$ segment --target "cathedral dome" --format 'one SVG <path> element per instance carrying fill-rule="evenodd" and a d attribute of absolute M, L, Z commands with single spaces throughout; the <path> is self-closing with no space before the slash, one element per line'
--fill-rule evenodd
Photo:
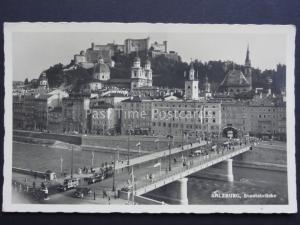
<path fill-rule="evenodd" d="M 104 63 L 103 63 L 100 62 L 96 64 L 94 68 L 94 73 L 110 73 L 110 70 L 108 65 Z"/>

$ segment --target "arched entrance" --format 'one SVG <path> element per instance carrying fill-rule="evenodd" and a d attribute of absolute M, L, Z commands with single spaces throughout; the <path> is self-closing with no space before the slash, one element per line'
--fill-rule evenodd
<path fill-rule="evenodd" d="M 237 138 L 238 136 L 238 132 L 236 128 L 232 127 L 228 127 L 230 126 L 226 127 L 223 129 L 223 137 L 230 138 Z"/>

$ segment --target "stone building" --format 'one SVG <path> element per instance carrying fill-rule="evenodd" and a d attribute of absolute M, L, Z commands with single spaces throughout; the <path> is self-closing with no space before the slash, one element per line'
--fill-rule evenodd
<path fill-rule="evenodd" d="M 14 95 L 13 98 L 13 128 L 16 129 L 23 129 L 24 127 L 24 95 Z"/>
<path fill-rule="evenodd" d="M 139 132 L 147 134 L 150 132 L 151 128 L 151 113 L 152 109 L 151 107 L 151 103 L 153 99 L 149 97 L 144 97 L 134 96 L 136 97 L 131 97 L 121 102 L 121 110 L 120 114 L 121 122 L 121 133 L 124 134 L 128 134 L 129 132 L 133 133 L 135 132 Z"/>
<path fill-rule="evenodd" d="M 88 119 L 90 100 L 90 95 L 88 94 L 75 93 L 70 95 L 68 98 L 63 98 L 62 103 L 63 128 L 64 133 L 65 132 L 70 132 L 87 133 L 88 131 Z"/>
<path fill-rule="evenodd" d="M 63 131 L 63 123 L 62 108 L 61 106 L 57 106 L 52 109 L 49 110 L 48 115 L 48 123 L 47 130 L 48 130 L 53 133 L 62 133 Z"/>
<path fill-rule="evenodd" d="M 103 101 L 97 101 L 99 102 L 95 102 L 90 105 L 90 132 L 94 134 L 100 134 L 104 135 L 110 133 L 115 133 L 117 125 L 118 119 L 117 121 L 117 116 L 113 105 L 110 104 Z"/>
<path fill-rule="evenodd" d="M 264 99 L 260 99 L 257 101 L 254 100 L 249 103 L 248 112 L 250 121 L 249 126 L 250 124 L 249 132 L 254 135 L 267 135 L 280 136 L 281 138 L 285 138 L 286 132 L 286 105 L 284 102 L 280 103 L 275 102 L 270 98 L 266 98 Z"/>
<path fill-rule="evenodd" d="M 200 137 L 204 138 L 210 134 L 219 135 L 221 128 L 221 107 L 219 102 L 190 100 L 191 101 L 181 100 L 176 100 L 162 101 L 152 102 L 152 129 L 154 135 L 160 135 L 164 136 L 169 135 L 180 137 L 187 134 L 194 137 Z"/>
<path fill-rule="evenodd" d="M 133 52 L 144 51 L 148 51 L 150 47 L 150 37 L 148 37 L 144 39 L 126 39 L 124 42 L 124 50 L 125 54 L 129 54 Z"/>
<path fill-rule="evenodd" d="M 230 131 L 234 131 L 234 136 L 239 136 L 247 134 L 258 136 L 266 135 L 271 136 L 271 135 L 281 137 L 279 138 L 284 139 L 286 134 L 286 107 L 284 102 L 274 102 L 274 99 L 266 97 L 267 98 L 255 98 L 250 101 L 236 102 L 238 101 L 226 102 L 222 102 L 222 125 L 223 135 L 227 136 L 226 132 Z"/>
<path fill-rule="evenodd" d="M 221 106 L 222 108 L 222 134 L 223 136 L 228 137 L 228 132 L 235 132 L 231 134 L 235 137 L 236 137 L 240 136 L 244 134 L 248 134 L 250 130 L 250 124 L 251 122 L 249 116 L 248 106 L 246 102 L 242 102 L 232 101 L 234 100 L 226 102 L 226 101 L 222 102 Z"/>

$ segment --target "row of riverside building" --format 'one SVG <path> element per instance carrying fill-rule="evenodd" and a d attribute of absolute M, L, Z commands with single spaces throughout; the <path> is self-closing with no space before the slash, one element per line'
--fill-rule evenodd
<path fill-rule="evenodd" d="M 70 94 L 60 91 L 54 91 L 47 94 L 36 94 L 18 95 L 13 97 L 13 125 L 15 129 L 24 129 L 64 133 L 103 134 L 142 134 L 164 136 L 168 135 L 179 136 L 187 134 L 194 136 L 213 135 L 226 136 L 228 131 L 234 130 L 236 135 L 243 134 L 284 136 L 286 133 L 286 106 L 284 102 L 270 96 L 255 96 L 252 100 L 242 101 L 235 100 L 231 98 L 225 99 L 200 99 L 196 100 L 188 98 L 180 98 L 172 95 L 163 97 L 137 96 L 128 96 L 118 93 L 110 93 L 109 95 L 94 97 L 88 94 L 76 93 L 78 94 Z"/>
<path fill-rule="evenodd" d="M 25 93 L 13 93 L 13 125 L 14 129 L 36 130 L 59 133 L 76 133 L 101 135 L 114 134 L 139 134 L 159 136 L 171 135 L 177 137 L 181 137 L 187 134 L 196 137 L 203 137 L 208 135 L 232 137 L 248 134 L 262 136 L 260 135 L 278 136 L 285 140 L 286 130 L 286 105 L 283 96 L 274 96 L 269 93 L 265 95 L 257 94 L 251 99 L 245 100 L 234 99 L 233 94 L 252 91 L 252 83 L 251 65 L 248 47 L 245 62 L 246 70 L 242 71 L 234 68 L 228 72 L 220 86 L 222 90 L 222 95 L 212 95 L 207 76 L 204 85 L 204 92 L 199 94 L 199 87 L 198 74 L 191 63 L 189 70 L 184 73 L 185 78 L 184 93 L 181 97 L 172 93 L 161 95 L 159 88 L 152 86 L 152 72 L 149 59 L 145 64 L 145 68 L 141 67 L 139 56 L 135 58 L 131 70 L 132 83 L 129 91 L 113 90 L 93 92 L 68 93 L 62 90 L 49 90 L 45 74 L 41 74 L 39 88 L 35 90 L 30 90 Z"/>

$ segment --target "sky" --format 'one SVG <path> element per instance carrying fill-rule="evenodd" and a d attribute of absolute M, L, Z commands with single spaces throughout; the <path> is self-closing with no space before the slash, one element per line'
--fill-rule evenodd
<path fill-rule="evenodd" d="M 183 61 L 189 62 L 196 59 L 206 62 L 210 60 L 230 60 L 242 65 L 245 61 L 247 45 L 249 44 L 252 67 L 263 70 L 268 69 L 275 69 L 278 63 L 286 64 L 286 42 L 285 35 L 279 34 L 246 34 L 202 33 L 115 33 L 102 32 L 96 33 L 82 32 L 78 33 L 70 32 L 17 32 L 12 35 L 13 80 L 20 81 L 24 81 L 26 77 L 30 80 L 39 76 L 42 71 L 57 63 L 68 64 L 73 58 L 74 54 L 78 54 L 82 50 L 88 49 L 93 41 L 96 44 L 104 44 L 114 42 L 123 45 L 125 38 L 143 38 L 150 37 L 150 43 L 156 41 L 160 43 L 167 39 L 168 43 L 168 51 L 172 50 L 178 52 Z"/>

